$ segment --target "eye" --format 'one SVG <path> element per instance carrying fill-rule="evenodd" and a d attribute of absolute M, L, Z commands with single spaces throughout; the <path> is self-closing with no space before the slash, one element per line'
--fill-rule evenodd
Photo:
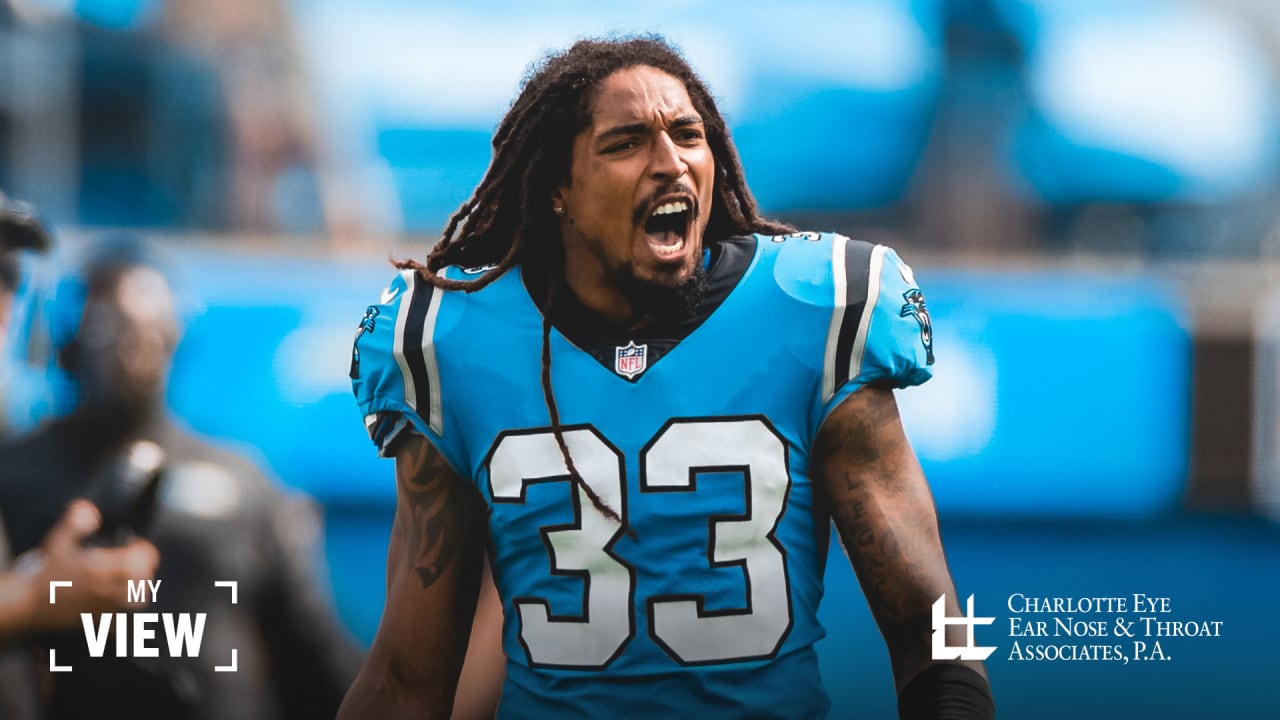
<path fill-rule="evenodd" d="M 607 146 L 602 152 L 606 154 L 611 154 L 623 152 L 630 150 L 638 146 L 638 142 L 634 140 L 626 140 Z"/>
<path fill-rule="evenodd" d="M 675 139 L 680 142 L 687 143 L 695 143 L 704 139 L 704 134 L 701 129 L 691 128 L 678 131 L 675 135 Z"/>

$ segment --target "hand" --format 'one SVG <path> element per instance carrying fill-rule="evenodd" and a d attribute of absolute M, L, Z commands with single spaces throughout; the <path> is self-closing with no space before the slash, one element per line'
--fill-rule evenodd
<path fill-rule="evenodd" d="M 152 580 L 159 561 L 158 550 L 149 542 L 138 537 L 119 547 L 83 547 L 80 543 L 100 527 L 101 517 L 96 507 L 84 499 L 70 502 L 61 519 L 49 532 L 40 548 L 19 559 L 19 571 L 25 571 L 31 577 L 29 624 L 31 630 L 58 629 L 79 626 L 81 613 L 101 613 L 143 606 L 143 602 L 129 603 L 128 598 L 128 581 Z M 49 581 L 70 581 L 71 585 L 57 588 L 56 603 L 49 603 Z"/>

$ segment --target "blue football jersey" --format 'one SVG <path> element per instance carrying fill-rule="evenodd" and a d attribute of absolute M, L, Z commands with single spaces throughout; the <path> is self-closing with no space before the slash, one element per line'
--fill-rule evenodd
<path fill-rule="evenodd" d="M 494 576 L 505 610 L 503 641 L 509 664 L 499 715 L 505 718 L 584 717 L 824 717 L 829 709 L 813 645 L 824 633 L 817 619 L 830 528 L 809 478 L 810 455 L 822 421 L 846 396 L 869 382 L 915 385 L 931 377 L 932 333 L 925 301 L 909 269 L 891 249 L 830 234 L 734 237 L 717 245 L 708 265 L 710 296 L 698 316 L 629 332 L 610 326 L 563 292 L 552 307 L 552 385 L 568 450 L 585 484 L 618 516 L 610 518 L 571 480 L 550 426 L 541 380 L 543 297 L 534 279 L 512 270 L 478 293 L 442 291 L 408 271 L 399 274 L 359 324 L 351 367 L 355 395 L 368 430 L 384 455 L 403 431 L 425 435 L 460 474 L 474 483 L 488 505 Z M 474 272 L 450 267 L 447 277 L 466 280 Z"/>

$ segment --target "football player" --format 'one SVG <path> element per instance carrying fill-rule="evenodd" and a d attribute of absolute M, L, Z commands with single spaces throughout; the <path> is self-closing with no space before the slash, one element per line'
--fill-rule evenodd
<path fill-rule="evenodd" d="M 494 162 L 423 264 L 408 260 L 361 325 L 351 370 L 359 408 L 379 452 L 396 460 L 398 502 L 388 560 L 388 595 L 382 623 L 340 717 L 446 717 L 467 646 L 485 555 L 502 601 L 507 664 L 499 717 L 824 717 L 829 709 L 814 648 L 830 518 L 834 521 L 887 644 L 903 717 L 991 717 L 993 703 L 982 664 L 931 660 L 931 606 L 945 594 L 949 615 L 960 615 L 926 480 L 902 429 L 892 390 L 929 379 L 932 338 L 920 319 L 925 300 L 910 270 L 892 250 L 830 234 L 800 233 L 760 217 L 724 122 L 707 88 L 681 57 L 657 37 L 582 41 L 543 62 L 529 78 L 493 137 Z"/>

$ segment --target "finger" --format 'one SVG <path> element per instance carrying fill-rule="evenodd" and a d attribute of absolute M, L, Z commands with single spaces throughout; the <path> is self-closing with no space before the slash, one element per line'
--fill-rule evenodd
<path fill-rule="evenodd" d="M 123 547 L 124 555 L 124 563 L 131 579 L 149 579 L 153 578 L 160 559 L 158 551 L 152 543 L 142 539 L 135 539 Z"/>
<path fill-rule="evenodd" d="M 87 548 L 77 551 L 83 574 L 85 592 L 97 597 L 98 601 L 112 607 L 139 607 L 147 605 L 147 601 L 129 601 L 128 587 L 130 583 L 138 583 L 152 579 L 158 560 L 158 554 L 153 545 L 146 541 L 136 540 L 127 545 L 115 548 Z"/>
<path fill-rule="evenodd" d="M 50 532 L 48 538 L 48 543 L 51 547 L 77 544 L 97 530 L 101 523 L 101 516 L 96 507 L 88 501 L 83 499 L 76 499 L 71 502 L 58 522 Z"/>

